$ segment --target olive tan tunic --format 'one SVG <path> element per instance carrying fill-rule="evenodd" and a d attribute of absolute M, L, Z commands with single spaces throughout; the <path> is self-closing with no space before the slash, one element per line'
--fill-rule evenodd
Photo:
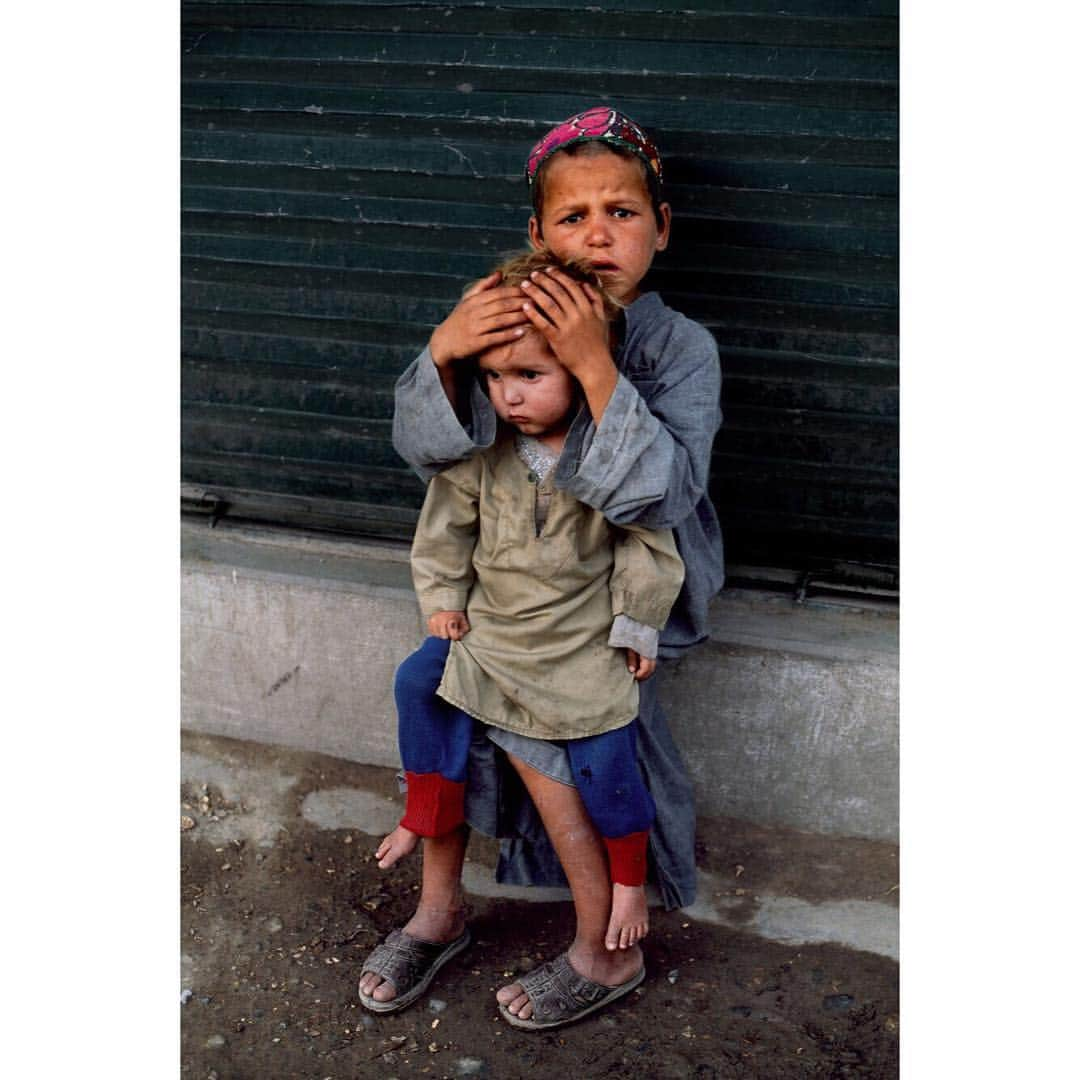
<path fill-rule="evenodd" d="M 612 526 L 602 514 L 553 486 L 553 471 L 541 483 L 515 451 L 513 438 L 503 434 L 492 447 L 436 475 L 431 481 L 412 547 L 413 580 L 424 618 L 443 610 L 466 610 L 472 631 L 451 646 L 438 695 L 474 717 L 499 728 L 542 739 L 582 738 L 622 727 L 638 714 L 638 686 L 627 667 L 624 651 L 607 644 L 614 617 L 622 614 L 649 627 L 663 627 L 683 581 L 683 567 L 671 532 Z M 540 535 L 536 533 L 537 494 L 551 497 Z"/>

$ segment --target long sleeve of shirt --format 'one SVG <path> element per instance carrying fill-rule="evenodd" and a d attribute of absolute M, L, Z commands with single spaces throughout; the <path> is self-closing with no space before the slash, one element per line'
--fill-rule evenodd
<path fill-rule="evenodd" d="M 656 532 L 631 527 L 622 531 L 622 536 L 615 544 L 611 589 L 613 621 L 607 644 L 615 648 L 632 649 L 645 658 L 653 659 L 657 657 L 660 633 L 678 596 L 684 577 L 684 567 L 670 529 Z"/>
<path fill-rule="evenodd" d="M 424 620 L 439 611 L 465 611 L 475 576 L 472 559 L 478 535 L 478 468 L 470 460 L 432 477 L 415 533 L 411 556 L 412 578 Z"/>
<path fill-rule="evenodd" d="M 451 465 L 469 457 L 478 450 L 487 449 L 494 442 L 498 417 L 476 379 L 471 381 L 469 391 L 469 420 L 464 426 L 449 402 L 429 349 L 425 348 L 398 379 L 395 388 L 395 406 L 392 429 L 392 443 L 397 452 L 425 481 Z"/>
<path fill-rule="evenodd" d="M 634 523 L 652 529 L 674 528 L 691 515 L 707 493 L 712 442 L 720 423 L 720 371 L 715 342 L 710 334 L 697 324 L 680 317 L 659 340 L 646 339 L 647 349 L 632 351 L 634 324 L 628 326 L 627 363 L 598 426 L 584 410 L 571 427 L 555 478 L 556 484 L 619 525 Z"/>
<path fill-rule="evenodd" d="M 614 546 L 614 563 L 610 584 L 613 620 L 622 614 L 635 622 L 659 630 L 666 622 L 680 591 L 684 576 L 684 567 L 670 530 L 653 531 L 634 527 L 624 528 Z"/>

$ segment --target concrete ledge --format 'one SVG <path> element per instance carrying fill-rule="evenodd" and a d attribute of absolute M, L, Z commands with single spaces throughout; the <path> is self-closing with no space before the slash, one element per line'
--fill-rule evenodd
<path fill-rule="evenodd" d="M 395 766 L 398 762 L 391 680 L 396 664 L 422 640 L 422 628 L 412 592 L 406 545 L 314 537 L 289 531 L 200 522 L 182 524 L 182 724 L 190 730 L 309 750 L 368 764 Z M 898 793 L 897 698 L 897 618 L 894 610 L 794 602 L 787 597 L 730 590 L 713 605 L 712 640 L 663 672 L 663 698 L 696 785 L 699 809 L 706 814 L 838 835 L 897 841 Z"/>

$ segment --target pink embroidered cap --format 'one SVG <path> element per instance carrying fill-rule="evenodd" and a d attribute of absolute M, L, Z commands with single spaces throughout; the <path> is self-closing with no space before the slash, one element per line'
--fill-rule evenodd
<path fill-rule="evenodd" d="M 631 119 L 617 110 L 606 107 L 594 107 L 572 117 L 552 129 L 534 146 L 529 156 L 525 172 L 531 188 L 541 165 L 555 152 L 569 145 L 588 140 L 603 141 L 621 146 L 637 154 L 648 165 L 650 180 L 658 187 L 662 180 L 662 168 L 659 153 L 651 138 Z"/>

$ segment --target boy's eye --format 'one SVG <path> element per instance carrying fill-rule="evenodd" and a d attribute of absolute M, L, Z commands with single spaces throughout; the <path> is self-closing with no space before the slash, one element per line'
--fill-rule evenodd
<path fill-rule="evenodd" d="M 573 213 L 565 216 L 560 222 L 562 224 L 576 224 L 581 220 L 582 216 L 580 213 Z"/>
<path fill-rule="evenodd" d="M 498 373 L 494 371 L 484 371 L 483 373 L 485 378 L 489 381 L 498 381 L 500 377 Z"/>
<path fill-rule="evenodd" d="M 527 381 L 532 381 L 539 377 L 539 373 L 531 370 L 526 370 L 521 372 L 521 377 Z"/>
<path fill-rule="evenodd" d="M 635 212 L 629 209 L 619 207 L 621 208 L 615 208 L 612 212 L 612 216 L 619 218 L 630 218 L 635 216 Z"/>

